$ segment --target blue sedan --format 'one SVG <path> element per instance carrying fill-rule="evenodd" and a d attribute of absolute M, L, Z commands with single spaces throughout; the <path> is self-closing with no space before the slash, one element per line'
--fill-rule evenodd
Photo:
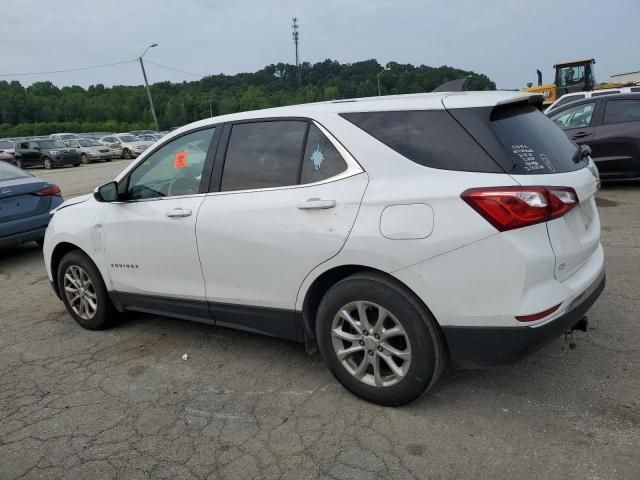
<path fill-rule="evenodd" d="M 47 226 L 51 218 L 50 211 L 60 205 L 63 201 L 59 187 L 36 177 L 16 167 L 5 162 L 0 162 L 0 248 L 17 245 L 31 241 L 35 241 L 42 244 Z"/>

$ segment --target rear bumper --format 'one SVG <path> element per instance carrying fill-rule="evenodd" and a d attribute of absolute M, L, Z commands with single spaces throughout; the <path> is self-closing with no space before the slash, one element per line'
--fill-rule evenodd
<path fill-rule="evenodd" d="M 44 238 L 46 230 L 46 225 L 40 228 L 16 234 L 3 237 L 0 237 L 0 248 L 19 245 L 25 243 L 32 241 L 36 241 L 41 240 Z"/>
<path fill-rule="evenodd" d="M 574 299 L 565 313 L 549 322 L 537 326 L 517 327 L 486 327 L 446 326 L 442 327 L 453 363 L 461 368 L 483 368 L 507 364 L 523 359 L 546 345 L 574 326 L 581 320 L 603 291 L 605 286 L 605 274 L 603 269 L 594 282 L 589 285 L 583 292 Z"/>

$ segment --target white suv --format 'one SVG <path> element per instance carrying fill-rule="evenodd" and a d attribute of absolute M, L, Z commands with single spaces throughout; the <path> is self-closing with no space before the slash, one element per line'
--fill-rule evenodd
<path fill-rule="evenodd" d="M 44 253 L 49 279 L 73 318 L 86 329 L 106 328 L 120 311 L 142 311 L 276 336 L 318 347 L 326 364 L 345 387 L 363 398 L 380 404 L 399 405 L 419 397 L 438 379 L 447 359 L 462 367 L 484 367 L 518 360 L 570 329 L 586 325 L 585 314 L 605 286 L 599 219 L 594 197 L 598 186 L 597 172 L 586 150 L 579 150 L 535 105 L 541 98 L 518 92 L 468 92 L 412 95 L 320 103 L 241 113 L 204 120 L 174 131 L 144 153 L 114 180 L 87 196 L 69 200 L 56 210 L 46 234 Z"/>

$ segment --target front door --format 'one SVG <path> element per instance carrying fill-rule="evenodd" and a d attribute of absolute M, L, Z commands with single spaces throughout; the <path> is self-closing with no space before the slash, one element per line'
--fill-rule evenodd
<path fill-rule="evenodd" d="M 564 130 L 566 135 L 578 145 L 591 145 L 593 139 L 594 127 L 593 128 L 596 103 L 595 101 L 568 108 L 552 115 L 551 119 Z M 597 152 L 593 152 L 594 157 Z"/>
<path fill-rule="evenodd" d="M 334 144 L 315 124 L 296 120 L 277 120 L 232 125 L 219 191 L 207 195 L 198 215 L 197 238 L 206 286 L 206 296 L 217 325 L 227 325 L 292 339 L 296 339 L 293 314 L 298 291 L 304 279 L 315 267 L 338 253 L 344 244 L 352 227 L 367 184 L 367 176 L 339 144 Z"/>
<path fill-rule="evenodd" d="M 157 311 L 181 310 L 187 318 L 199 316 L 197 312 L 207 312 L 202 272 L 198 256 L 195 234 L 195 224 L 198 211 L 204 199 L 200 186 L 208 183 L 208 176 L 203 180 L 206 159 L 212 142 L 214 127 L 185 134 L 169 142 L 142 160 L 123 182 L 126 186 L 123 201 L 107 204 L 103 228 L 106 261 L 114 291 L 125 296 L 125 304 L 132 304 L 142 310 Z"/>

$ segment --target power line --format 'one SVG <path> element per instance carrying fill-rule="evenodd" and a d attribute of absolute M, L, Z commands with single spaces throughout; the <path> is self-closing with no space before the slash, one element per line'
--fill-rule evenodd
<path fill-rule="evenodd" d="M 73 68 L 69 69 L 57 70 L 53 71 L 33 72 L 22 73 L 0 74 L 0 77 L 26 76 L 35 75 L 42 75 L 63 73 L 93 69 L 103 68 L 137 61 L 136 59 L 127 60 L 106 64 Z"/>
<path fill-rule="evenodd" d="M 204 77 L 205 75 L 188 72 L 177 68 L 171 67 L 153 62 L 149 60 L 145 60 L 146 63 L 155 65 L 156 66 L 170 70 L 193 76 L 198 77 Z"/>

